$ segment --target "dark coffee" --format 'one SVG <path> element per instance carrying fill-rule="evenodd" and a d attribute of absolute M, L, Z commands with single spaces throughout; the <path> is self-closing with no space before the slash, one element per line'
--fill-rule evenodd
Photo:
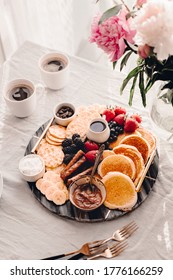
<path fill-rule="evenodd" d="M 17 87 L 13 89 L 12 89 L 9 95 L 9 98 L 12 100 L 21 101 L 26 99 L 31 96 L 31 95 L 33 92 L 30 88 L 26 87 Z"/>
<path fill-rule="evenodd" d="M 49 72 L 55 72 L 60 71 L 65 68 L 65 64 L 62 60 L 54 59 L 50 61 L 49 61 L 43 65 L 44 70 L 48 71 Z"/>
<path fill-rule="evenodd" d="M 90 128 L 92 131 L 97 132 L 101 132 L 105 130 L 106 126 L 102 121 L 93 121 L 95 122 L 91 123 Z"/>

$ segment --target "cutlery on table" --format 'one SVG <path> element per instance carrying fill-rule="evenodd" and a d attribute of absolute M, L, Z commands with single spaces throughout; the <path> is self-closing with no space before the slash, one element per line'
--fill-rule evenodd
<path fill-rule="evenodd" d="M 111 237 L 108 238 L 103 240 L 99 240 L 91 242 L 86 243 L 78 250 L 68 253 L 48 257 L 41 260 L 54 260 L 59 259 L 70 255 L 77 254 L 73 256 L 68 260 L 75 260 L 79 259 L 85 255 L 88 256 L 94 255 L 99 250 L 102 248 L 106 249 L 105 248 L 104 246 L 108 241 L 113 240 L 118 241 L 118 242 L 122 241 L 126 239 L 133 233 L 138 229 L 138 227 L 134 221 L 133 223 L 133 221 L 119 229 L 116 230 Z"/>
<path fill-rule="evenodd" d="M 138 228 L 138 227 L 134 221 L 133 221 L 119 229 L 116 230 L 111 237 L 108 238 L 103 240 L 98 243 L 98 248 L 101 245 L 105 244 L 110 241 L 112 240 L 120 242 L 126 239 L 132 235 Z M 68 259 L 71 260 L 75 260 L 79 259 L 84 256 L 82 255 L 84 254 L 80 253 L 75 255 Z"/>
<path fill-rule="evenodd" d="M 117 243 L 119 244 L 114 244 L 113 246 L 109 247 L 109 246 L 102 252 L 94 255 L 88 258 L 87 259 L 87 260 L 91 260 L 99 257 L 112 258 L 119 255 L 122 252 L 127 248 L 128 243 L 126 241 L 122 241 L 122 242 Z"/>
<path fill-rule="evenodd" d="M 101 247 L 103 239 L 102 240 L 90 242 L 83 244 L 83 246 L 78 250 L 71 252 L 63 254 L 57 255 L 42 259 L 43 260 L 55 260 L 61 258 L 77 253 L 79 253 L 80 256 L 82 253 L 82 257 L 84 255 L 89 256 L 94 254 L 99 251 L 98 250 L 98 249 L 100 245 Z"/>
<path fill-rule="evenodd" d="M 112 236 L 102 241 L 102 244 L 106 243 L 111 240 L 120 241 L 122 241 L 126 239 L 135 232 L 138 228 L 138 227 L 134 221 L 130 222 L 130 223 L 115 231 Z"/>

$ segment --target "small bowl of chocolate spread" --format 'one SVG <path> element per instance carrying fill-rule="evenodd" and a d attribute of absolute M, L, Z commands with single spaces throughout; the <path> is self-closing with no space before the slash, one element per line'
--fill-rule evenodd
<path fill-rule="evenodd" d="M 91 211 L 96 209 L 102 205 L 106 197 L 106 192 L 105 187 L 101 180 L 95 177 L 93 177 L 92 182 L 92 188 L 90 185 L 90 177 L 89 175 L 85 175 L 74 181 L 69 187 L 69 197 L 72 204 L 79 209 L 85 211 Z"/>
<path fill-rule="evenodd" d="M 66 126 L 72 121 L 76 114 L 76 110 L 74 106 L 70 103 L 59 103 L 61 104 L 57 104 L 54 108 L 54 114 L 55 122 L 60 125 L 65 126 Z"/>

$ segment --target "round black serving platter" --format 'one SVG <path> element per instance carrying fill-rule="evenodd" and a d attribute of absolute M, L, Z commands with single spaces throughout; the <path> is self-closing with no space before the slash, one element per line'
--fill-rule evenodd
<path fill-rule="evenodd" d="M 55 205 L 52 201 L 48 201 L 44 195 L 36 188 L 35 182 L 27 182 L 36 199 L 45 207 L 52 212 L 62 217 L 72 219 L 81 222 L 98 222 L 100 221 L 113 220 L 130 212 L 126 212 L 118 210 L 111 210 L 107 208 L 103 205 L 97 209 L 90 212 L 81 211 L 74 206 L 68 201 L 63 205 L 59 206 Z M 148 196 L 152 189 L 158 174 L 158 164 L 159 158 L 157 152 L 142 184 L 141 190 L 138 194 L 138 199 L 136 204 L 131 211 L 135 210 L 138 207 L 143 203 Z M 30 154 L 38 139 L 41 135 L 47 126 L 49 122 L 49 120 L 39 128 L 32 137 L 28 144 L 26 150 L 25 155 Z"/>

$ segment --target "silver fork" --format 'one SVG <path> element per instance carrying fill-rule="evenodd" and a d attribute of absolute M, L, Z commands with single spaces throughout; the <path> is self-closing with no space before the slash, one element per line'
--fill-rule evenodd
<path fill-rule="evenodd" d="M 93 248 L 90 248 L 90 253 L 93 254 L 94 254 L 95 251 L 101 247 L 101 249 L 105 248 L 100 246 L 103 245 L 107 245 L 105 244 L 111 240 L 112 240 L 120 242 L 126 239 L 134 233 L 138 228 L 138 227 L 134 221 L 133 221 L 128 224 L 119 229 L 118 229 L 114 232 L 112 236 L 106 239 L 95 241 L 98 243 L 95 243 Z M 79 259 L 81 256 L 81 254 L 78 254 L 73 257 L 69 259 Z"/>
<path fill-rule="evenodd" d="M 102 241 L 102 244 L 106 243 L 111 240 L 120 241 L 122 241 L 126 239 L 138 229 L 138 227 L 134 221 L 131 222 L 125 226 L 120 229 L 116 230 L 111 237 L 108 238 Z"/>
<path fill-rule="evenodd" d="M 119 242 L 119 243 L 110 247 L 107 247 L 104 251 L 100 253 L 95 255 L 88 258 L 87 259 L 87 260 L 91 260 L 99 257 L 112 258 L 119 255 L 122 252 L 127 248 L 128 243 L 125 241 L 121 242 Z"/>
<path fill-rule="evenodd" d="M 88 256 L 90 256 L 98 252 L 98 248 L 100 249 L 105 248 L 103 244 L 103 247 L 102 244 L 103 240 L 99 240 L 99 241 L 88 242 L 88 243 L 83 244 L 81 248 L 77 250 L 67 253 L 62 254 L 49 257 L 42 259 L 43 260 L 54 260 L 64 257 L 74 254 L 79 253 L 77 254 L 82 254 Z"/>

